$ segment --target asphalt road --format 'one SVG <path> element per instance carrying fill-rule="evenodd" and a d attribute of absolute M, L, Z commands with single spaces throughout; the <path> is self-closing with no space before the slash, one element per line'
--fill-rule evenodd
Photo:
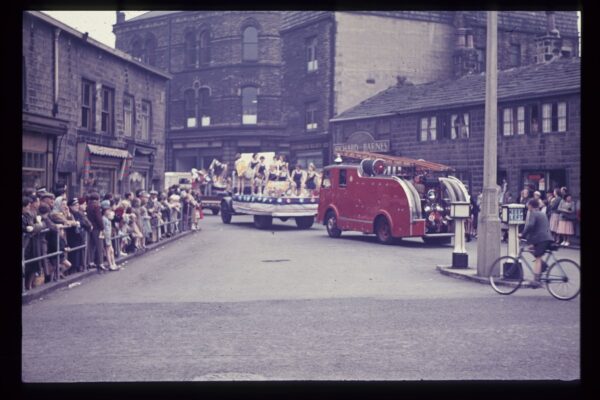
<path fill-rule="evenodd" d="M 533 379 L 572 380 L 580 378 L 580 298 L 565 302 L 553 299 L 545 289 L 523 289 L 510 296 L 499 296 L 487 285 L 450 278 L 437 272 L 434 266 L 450 262 L 452 246 L 427 246 L 419 240 L 406 240 L 391 246 L 378 245 L 372 236 L 344 233 L 341 239 L 330 239 L 321 225 L 299 232 L 292 221 L 276 223 L 271 231 L 255 230 L 249 217 L 235 216 L 231 225 L 222 224 L 219 217 L 205 216 L 202 230 L 128 262 L 123 270 L 86 279 L 79 286 L 54 292 L 42 299 L 23 306 L 22 377 L 25 382 L 180 381 L 245 380 L 508 380 Z M 561 250 L 559 255 L 579 261 L 578 250 Z M 467 243 L 471 265 L 475 265 L 476 242 Z"/>

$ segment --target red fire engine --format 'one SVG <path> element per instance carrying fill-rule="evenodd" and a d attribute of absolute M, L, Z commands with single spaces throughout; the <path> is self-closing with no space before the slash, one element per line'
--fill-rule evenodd
<path fill-rule="evenodd" d="M 422 237 L 426 243 L 449 243 L 454 231 L 453 222 L 449 215 L 451 201 L 470 201 L 467 189 L 461 181 L 450 175 L 453 169 L 444 165 L 425 161 L 358 151 L 342 151 L 338 154 L 346 158 L 363 160 L 359 163 L 344 163 L 325 167 L 320 194 L 317 222 L 326 225 L 329 236 L 336 238 L 344 231 L 356 231 L 368 234 L 375 233 L 379 242 L 386 244 L 392 243 L 394 238 L 411 237 Z"/>

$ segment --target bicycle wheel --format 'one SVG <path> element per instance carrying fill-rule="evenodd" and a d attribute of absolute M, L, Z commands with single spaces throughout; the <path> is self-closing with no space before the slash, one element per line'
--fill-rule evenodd
<path fill-rule="evenodd" d="M 544 279 L 547 284 L 547 288 L 550 294 L 557 299 L 562 300 L 570 300 L 574 298 L 579 294 L 581 281 L 580 278 L 580 268 L 578 264 L 571 260 L 565 259 L 558 260 L 549 267 L 548 271 Z"/>
<path fill-rule="evenodd" d="M 523 279 L 523 271 L 522 266 L 515 257 L 504 256 L 497 259 L 491 267 L 489 279 L 492 287 L 497 293 L 504 295 L 509 295 L 515 292 L 521 286 Z"/>

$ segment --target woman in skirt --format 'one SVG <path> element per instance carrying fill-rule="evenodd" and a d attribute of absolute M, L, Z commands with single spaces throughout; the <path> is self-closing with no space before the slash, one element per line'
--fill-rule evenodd
<path fill-rule="evenodd" d="M 576 217 L 574 203 L 570 194 L 567 194 L 564 198 L 559 205 L 558 209 L 560 213 L 560 219 L 558 223 L 557 233 L 561 236 L 565 238 L 561 243 L 562 246 L 570 246 L 570 237 L 574 235 L 574 227 L 573 223 Z"/>
<path fill-rule="evenodd" d="M 558 207 L 562 199 L 560 193 L 560 189 L 555 187 L 554 191 L 554 195 L 552 199 L 549 204 L 549 208 L 550 216 L 549 222 L 550 230 L 554 237 L 557 244 L 560 243 L 560 236 L 557 232 L 558 228 L 558 224 L 560 220 L 560 212 L 558 211 Z"/>

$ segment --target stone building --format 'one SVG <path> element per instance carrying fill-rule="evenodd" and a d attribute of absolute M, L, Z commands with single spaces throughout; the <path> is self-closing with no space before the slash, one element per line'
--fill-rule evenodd
<path fill-rule="evenodd" d="M 26 10 L 23 14 L 23 95 L 22 99 L 23 121 L 22 129 L 23 163 L 22 167 L 23 187 L 47 186 L 50 191 L 58 180 L 67 183 L 70 196 L 82 194 L 93 188 L 101 192 L 123 192 L 140 188 L 161 188 L 164 174 L 166 84 L 171 75 L 155 67 L 135 60 L 129 55 L 111 48 L 40 12 Z"/>
<path fill-rule="evenodd" d="M 176 170 L 188 170 L 194 166 L 207 166 L 214 156 L 230 163 L 235 152 L 274 151 L 287 154 L 291 160 L 305 165 L 310 161 L 319 166 L 329 164 L 334 144 L 328 120 L 397 83 L 419 84 L 482 72 L 485 64 L 486 12 L 410 11 L 317 11 L 214 12 L 153 11 L 126 21 L 121 13 L 114 27 L 116 47 L 175 75 L 169 86 L 167 167 Z M 561 55 L 576 56 L 578 49 L 577 16 L 575 12 L 523 12 L 510 11 L 499 13 L 499 68 L 505 69 L 534 63 L 548 47 L 554 47 Z M 380 141 L 371 145 L 375 150 L 390 151 L 390 142 Z"/>
<path fill-rule="evenodd" d="M 282 12 L 258 11 L 199 11 L 195 12 L 150 12 L 127 21 L 120 19 L 114 27 L 117 48 L 142 58 L 173 75 L 168 87 L 168 138 L 167 165 L 171 170 L 188 171 L 192 168 L 208 167 L 213 158 L 231 163 L 238 152 L 272 151 L 287 154 L 289 145 L 285 137 L 281 108 L 281 68 L 282 62 L 280 28 Z M 147 47 L 139 45 L 146 42 L 155 44 Z"/>
<path fill-rule="evenodd" d="M 403 84 L 392 87 L 331 119 L 334 143 L 340 148 L 381 151 L 376 148 L 368 148 L 374 143 L 389 142 L 389 154 L 442 163 L 455 168 L 457 177 L 464 181 L 474 193 L 481 192 L 483 181 L 483 161 L 485 94 L 485 73 L 417 85 Z M 499 71 L 498 76 L 498 184 L 506 181 L 515 201 L 525 184 L 543 192 L 558 186 L 567 186 L 575 197 L 579 197 L 581 164 L 580 93 L 580 76 L 581 64 L 578 56 L 544 61 L 536 64 Z"/>

